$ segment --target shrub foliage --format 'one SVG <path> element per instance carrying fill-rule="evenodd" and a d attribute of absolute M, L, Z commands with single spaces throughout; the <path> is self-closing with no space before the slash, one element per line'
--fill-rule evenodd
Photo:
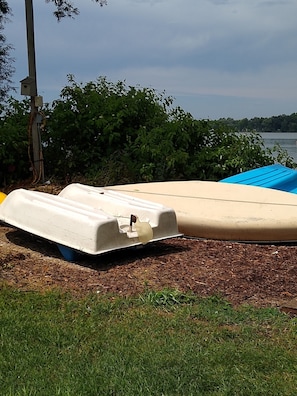
<path fill-rule="evenodd" d="M 29 144 L 28 129 L 30 105 L 28 101 L 24 101 L 20 102 L 13 99 L 9 99 L 5 111 L 0 119 L 0 185 L 8 184 L 17 180 L 30 177 L 30 167 L 28 153 L 28 146 Z"/>
<path fill-rule="evenodd" d="M 196 119 L 179 107 L 174 107 L 172 98 L 151 88 L 127 86 L 125 82 L 120 81 L 113 83 L 102 77 L 84 84 L 75 82 L 74 76 L 70 75 L 66 86 L 62 90 L 59 98 L 46 111 L 48 120 L 42 135 L 46 176 L 69 180 L 80 175 L 88 179 L 90 183 L 105 184 L 128 182 L 196 179 L 207 180 L 216 180 L 244 170 L 273 163 L 273 154 L 264 148 L 263 140 L 256 134 L 238 134 L 223 122 Z M 1 177 L 2 184 L 8 172 L 7 166 L 14 165 L 14 178 L 24 178 L 29 172 L 27 154 L 28 139 L 27 132 L 29 108 L 28 103 L 11 100 L 0 121 L 0 163 L 3 170 Z"/>

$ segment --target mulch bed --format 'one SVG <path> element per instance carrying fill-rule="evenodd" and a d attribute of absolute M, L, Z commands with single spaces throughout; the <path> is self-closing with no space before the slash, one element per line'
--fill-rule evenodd
<path fill-rule="evenodd" d="M 82 256 L 79 262 L 71 263 L 64 260 L 55 245 L 19 230 L 0 223 L 0 278 L 3 282 L 23 290 L 36 290 L 41 291 L 53 289 L 70 292 L 78 295 L 111 293 L 123 296 L 137 295 L 149 289 L 157 290 L 172 288 L 185 292 L 190 291 L 200 296 L 218 295 L 226 299 L 235 306 L 246 304 L 262 307 L 278 307 L 297 297 L 297 245 L 265 245 L 183 238 L 171 239 L 146 245 L 142 248 L 135 248 L 100 256 Z"/>

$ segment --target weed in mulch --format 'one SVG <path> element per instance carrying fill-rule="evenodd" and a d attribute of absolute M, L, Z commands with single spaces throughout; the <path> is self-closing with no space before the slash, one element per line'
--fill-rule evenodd
<path fill-rule="evenodd" d="M 14 267 L 16 263 L 17 262 L 25 260 L 27 258 L 25 254 L 21 253 L 14 254 L 10 253 L 0 258 L 0 268 L 1 270 L 10 269 Z"/>

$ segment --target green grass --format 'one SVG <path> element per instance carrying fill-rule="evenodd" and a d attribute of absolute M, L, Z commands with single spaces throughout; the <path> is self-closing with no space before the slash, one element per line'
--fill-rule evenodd
<path fill-rule="evenodd" d="M 202 299 L 175 291 L 149 292 L 139 298 L 129 299 L 95 295 L 79 300 L 68 295 L 51 292 L 45 294 L 19 291 L 3 286 L 0 292 L 0 395 L 78 395 L 136 395 L 187 395 L 297 395 L 297 321 L 273 309 L 256 309 L 245 307 L 235 310 L 225 301 L 217 297 Z"/>

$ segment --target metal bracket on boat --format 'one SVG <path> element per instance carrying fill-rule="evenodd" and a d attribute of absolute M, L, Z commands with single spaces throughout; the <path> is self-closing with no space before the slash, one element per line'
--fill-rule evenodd
<path fill-rule="evenodd" d="M 132 232 L 132 224 L 135 223 L 136 223 L 137 217 L 135 215 L 131 214 L 130 219 L 129 232 Z"/>

